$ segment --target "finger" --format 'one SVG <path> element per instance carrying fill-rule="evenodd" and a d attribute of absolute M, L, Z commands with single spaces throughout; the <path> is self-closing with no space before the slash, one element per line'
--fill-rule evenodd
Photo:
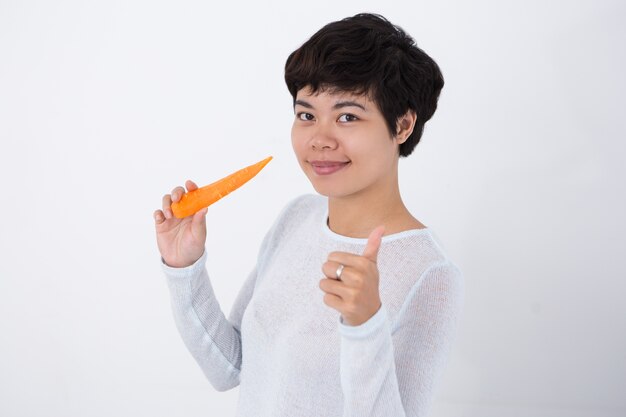
<path fill-rule="evenodd" d="M 173 215 L 171 208 L 171 195 L 167 194 L 163 196 L 162 201 L 162 208 L 164 215 L 166 219 L 170 219 Z"/>
<path fill-rule="evenodd" d="M 332 294 L 337 296 L 343 299 L 346 294 L 347 296 L 347 289 L 343 283 L 334 279 L 324 278 L 319 281 L 319 288 L 324 292 L 328 294 Z"/>
<path fill-rule="evenodd" d="M 340 279 L 337 274 L 340 265 L 344 265 L 343 270 L 342 268 L 341 275 L 343 275 L 346 271 L 346 265 L 336 261 L 330 261 L 330 260 L 325 262 L 322 266 L 322 271 L 326 277 L 331 279 L 336 280 Z"/>
<path fill-rule="evenodd" d="M 187 180 L 185 184 L 186 187 L 188 192 L 191 191 L 198 189 L 198 187 L 193 181 L 189 180 Z"/>
<path fill-rule="evenodd" d="M 359 269 L 363 266 L 364 262 L 363 261 L 363 256 L 346 252 L 331 252 L 328 256 L 327 260 L 334 262 L 338 264 L 342 264 L 347 267 L 350 266 Z"/>
<path fill-rule="evenodd" d="M 336 295 L 328 293 L 326 293 L 323 298 L 323 302 L 328 306 L 338 311 L 340 311 L 343 306 L 343 302 L 342 298 Z"/>
<path fill-rule="evenodd" d="M 370 233 L 368 239 L 367 244 L 362 256 L 376 263 L 377 259 L 378 252 L 382 241 L 382 237 L 384 233 L 384 226 L 379 226 Z"/>
<path fill-rule="evenodd" d="M 194 227 L 202 226 L 205 221 L 206 217 L 205 217 L 208 210 L 208 208 L 203 208 L 194 214 L 192 219 L 192 223 Z"/>
<path fill-rule="evenodd" d="M 161 210 L 157 210 L 153 213 L 153 217 L 157 225 L 163 223 L 165 220 L 165 218 L 164 214 Z"/>
<path fill-rule="evenodd" d="M 172 190 L 171 197 L 172 201 L 175 202 L 179 201 L 182 196 L 185 192 L 185 190 L 183 187 L 179 186 Z"/>

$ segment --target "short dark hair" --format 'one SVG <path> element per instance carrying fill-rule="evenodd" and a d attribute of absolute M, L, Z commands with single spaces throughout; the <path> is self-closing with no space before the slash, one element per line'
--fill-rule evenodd
<path fill-rule="evenodd" d="M 400 156 L 409 156 L 419 142 L 425 125 L 435 112 L 439 95 L 445 81 L 436 62 L 417 46 L 412 37 L 380 15 L 363 13 L 325 25 L 300 47 L 289 55 L 285 67 L 285 81 L 295 103 L 297 93 L 301 88 L 310 87 L 313 93 L 326 90 L 352 92 L 358 94 L 367 94 L 378 105 L 392 136 L 396 136 L 398 119 L 410 110 L 415 111 L 417 117 L 413 133 L 400 147 Z"/>

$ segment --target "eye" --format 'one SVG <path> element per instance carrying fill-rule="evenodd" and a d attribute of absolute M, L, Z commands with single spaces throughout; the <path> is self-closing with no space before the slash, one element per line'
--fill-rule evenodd
<path fill-rule="evenodd" d="M 305 121 L 310 121 L 314 120 L 314 116 L 312 114 L 305 112 L 300 112 L 295 116 L 299 119 Z"/>
<path fill-rule="evenodd" d="M 338 121 L 343 122 L 352 122 L 358 120 L 358 117 L 352 114 L 343 114 L 339 117 Z"/>

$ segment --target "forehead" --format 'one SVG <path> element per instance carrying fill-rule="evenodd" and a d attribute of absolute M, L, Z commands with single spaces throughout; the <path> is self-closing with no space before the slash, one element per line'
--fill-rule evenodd
<path fill-rule="evenodd" d="M 309 101 L 330 101 L 334 102 L 339 101 L 350 101 L 362 103 L 363 105 L 370 104 L 374 104 L 367 92 L 358 92 L 342 90 L 331 87 L 320 87 L 314 92 L 310 85 L 298 90 L 296 99 L 301 99 Z"/>

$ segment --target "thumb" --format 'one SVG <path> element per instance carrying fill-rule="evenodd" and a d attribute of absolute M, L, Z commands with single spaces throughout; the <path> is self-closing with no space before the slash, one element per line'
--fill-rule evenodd
<path fill-rule="evenodd" d="M 366 247 L 363 252 L 362 256 L 365 257 L 376 264 L 378 252 L 382 241 L 382 237 L 384 233 L 384 226 L 378 226 L 369 235 Z"/>
<path fill-rule="evenodd" d="M 202 226 L 206 220 L 205 216 L 209 209 L 205 207 L 194 214 L 192 220 L 192 225 L 195 227 Z"/>

